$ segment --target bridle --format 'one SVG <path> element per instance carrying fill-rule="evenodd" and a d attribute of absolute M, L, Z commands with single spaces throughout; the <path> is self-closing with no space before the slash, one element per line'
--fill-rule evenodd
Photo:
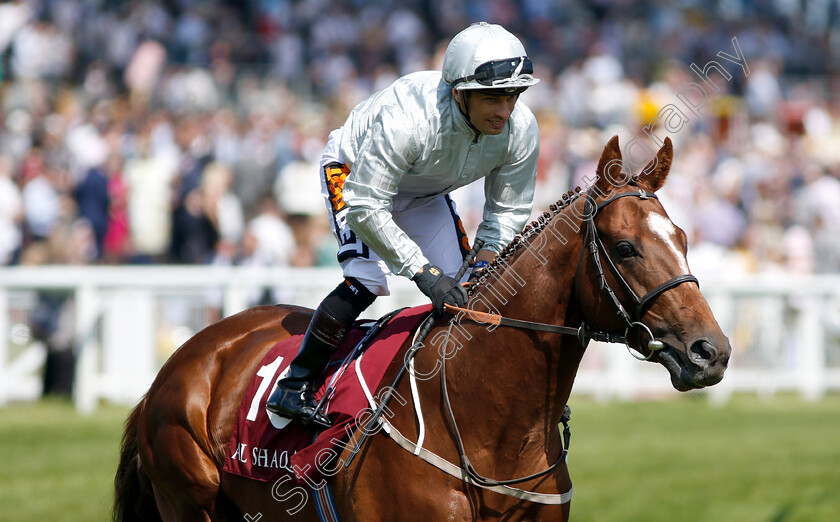
<path fill-rule="evenodd" d="M 592 198 L 586 193 L 585 197 L 584 214 L 585 236 L 575 276 L 575 296 L 580 304 L 580 275 L 583 264 L 584 254 L 588 249 L 594 265 L 600 285 L 600 290 L 607 294 L 618 314 L 626 325 L 623 342 L 634 357 L 641 360 L 649 360 L 656 351 L 664 348 L 662 341 L 656 340 L 651 331 L 641 320 L 642 316 L 656 298 L 670 289 L 687 282 L 695 282 L 699 287 L 699 281 L 694 275 L 688 274 L 679 275 L 658 285 L 640 298 L 627 282 L 615 265 L 599 236 L 594 221 L 597 212 L 618 199 L 626 197 L 637 197 L 643 200 L 658 199 L 657 195 L 640 190 L 617 194 L 595 205 Z M 614 277 L 633 300 L 635 305 L 629 313 L 619 300 L 607 281 L 601 261 L 601 252 Z M 641 348 L 641 334 L 643 329 L 650 339 L 647 345 L 649 352 L 648 357 L 638 357 L 630 350 L 627 336 L 630 330 L 635 326 L 639 327 L 639 344 Z"/>
<path fill-rule="evenodd" d="M 640 360 L 650 360 L 655 352 L 664 348 L 664 343 L 654 338 L 652 332 L 641 320 L 642 316 L 656 298 L 668 290 L 686 282 L 693 282 L 699 285 L 697 278 L 690 274 L 679 275 L 655 287 L 640 298 L 630 286 L 615 265 L 599 236 L 595 223 L 595 217 L 598 211 L 617 200 L 626 197 L 637 197 L 642 200 L 659 199 L 656 195 L 640 189 L 635 191 L 620 193 L 596 204 L 588 192 L 583 195 L 585 199 L 583 225 L 585 229 L 583 244 L 575 274 L 574 291 L 575 299 L 580 307 L 580 276 L 586 252 L 591 256 L 601 290 L 607 294 L 617 313 L 625 323 L 624 336 L 590 328 L 584 320 L 578 328 L 508 318 L 498 314 L 445 305 L 445 309 L 460 318 L 465 317 L 481 323 L 487 323 L 494 326 L 502 326 L 576 336 L 582 347 L 586 347 L 591 340 L 625 344 L 632 356 Z M 618 280 L 626 293 L 633 299 L 634 305 L 630 312 L 625 309 L 607 280 L 601 259 L 602 255 L 614 277 Z M 628 334 L 633 327 L 639 327 L 639 344 L 641 348 L 641 334 L 643 329 L 650 339 L 647 345 L 649 353 L 646 357 L 637 356 L 629 346 Z"/>

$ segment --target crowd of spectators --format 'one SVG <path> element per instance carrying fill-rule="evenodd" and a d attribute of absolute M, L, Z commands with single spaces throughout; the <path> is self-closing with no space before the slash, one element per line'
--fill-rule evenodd
<path fill-rule="evenodd" d="M 840 163 L 836 97 L 840 64 L 840 26 L 837 2 L 721 0 L 717 2 L 482 0 L 144 1 L 17 0 L 0 6 L 0 264 L 95 263 L 208 263 L 313 266 L 333 264 L 335 248 L 319 191 L 317 160 L 329 131 L 341 125 L 352 105 L 402 74 L 439 67 L 448 38 L 475 20 L 501 23 L 522 37 L 543 81 L 522 96 L 538 116 L 542 138 L 536 215 L 591 172 L 608 137 L 619 133 L 623 143 L 644 135 L 642 129 L 690 83 L 702 81 L 688 67 L 718 59 L 732 76 L 711 75 L 718 88 L 699 112 L 684 111 L 690 122 L 671 134 L 676 146 L 675 163 L 661 197 L 673 220 L 690 234 L 690 263 L 699 276 L 768 271 L 840 272 Z M 480 219 L 481 187 L 470 187 L 455 196 L 469 231 Z M 744 55 L 745 67 L 718 58 L 720 52 L 737 55 L 733 37 Z M 664 137 L 661 121 L 653 133 Z"/>

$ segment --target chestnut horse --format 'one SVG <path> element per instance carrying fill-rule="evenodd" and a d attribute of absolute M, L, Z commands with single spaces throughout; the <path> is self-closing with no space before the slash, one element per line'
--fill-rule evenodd
<path fill-rule="evenodd" d="M 423 436 L 423 449 L 451 464 L 449 473 L 407 451 L 383 432 L 373 432 L 348 467 L 349 445 L 330 466 L 329 483 L 341 521 L 512 520 L 569 520 L 571 481 L 563 456 L 562 435 L 558 427 L 589 338 L 626 342 L 641 357 L 665 366 L 674 387 L 682 391 L 713 385 L 722 379 L 731 349 L 686 263 L 686 235 L 671 222 L 654 193 L 665 183 L 674 153 L 669 139 L 639 176 L 622 173 L 618 138 L 614 136 L 602 153 L 595 182 L 586 193 L 569 192 L 513 241 L 470 292 L 469 308 L 488 314 L 458 312 L 435 320 L 429 335 L 430 345 L 416 351 L 412 373 L 419 379 L 398 379 L 394 393 L 407 400 L 390 404 L 388 422 L 411 443 Z M 312 311 L 293 306 L 260 306 L 214 323 L 191 338 L 169 359 L 127 421 L 116 479 L 115 520 L 205 521 L 210 520 L 318 520 L 319 516 L 307 490 L 250 480 L 222 471 L 237 411 L 264 354 L 279 340 L 305 331 Z M 517 496 L 484 487 L 479 475 L 500 481 L 538 475 L 515 485 L 527 494 Z M 404 365 L 401 355 L 390 367 L 382 383 L 391 383 Z"/>

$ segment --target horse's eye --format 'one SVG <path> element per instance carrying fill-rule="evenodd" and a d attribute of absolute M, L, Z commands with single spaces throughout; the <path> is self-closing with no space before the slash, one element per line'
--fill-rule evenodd
<path fill-rule="evenodd" d="M 623 241 L 616 244 L 616 250 L 619 255 L 623 258 L 627 258 L 632 257 L 636 255 L 636 251 L 632 245 L 629 242 Z"/>

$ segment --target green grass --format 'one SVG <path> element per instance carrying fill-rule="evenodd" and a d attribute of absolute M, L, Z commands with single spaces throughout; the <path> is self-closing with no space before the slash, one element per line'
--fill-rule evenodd
<path fill-rule="evenodd" d="M 598 403 L 576 395 L 572 401 L 572 444 L 569 464 L 575 488 L 572 512 L 573 521 L 704 521 L 725 522 L 840 521 L 840 397 L 831 397 L 816 403 L 804 403 L 793 397 L 778 397 L 770 401 L 741 396 L 720 407 L 694 395 L 667 401 Z M 121 431 L 127 408 L 103 406 L 92 417 L 78 416 L 68 402 L 45 401 L 34 404 L 0 408 L 0 521 L 108 521 Z"/>
<path fill-rule="evenodd" d="M 779 521 L 840 521 L 840 397 L 831 397 L 817 403 L 804 403 L 793 397 L 778 397 L 769 402 L 749 397 L 737 398 L 722 406 L 714 406 L 695 395 L 672 401 L 598 404 L 579 398 L 572 401 L 573 440 L 569 465 L 575 488 L 572 512 L 575 521 Z"/>
<path fill-rule="evenodd" d="M 113 491 L 113 479 L 118 461 L 122 424 L 128 412 L 127 408 L 102 406 L 94 416 L 82 416 L 76 413 L 71 403 L 65 401 L 49 400 L 30 405 L 17 405 L 0 408 L 0 521 L 18 522 L 41 521 L 65 521 L 72 522 L 109 520 Z"/>

